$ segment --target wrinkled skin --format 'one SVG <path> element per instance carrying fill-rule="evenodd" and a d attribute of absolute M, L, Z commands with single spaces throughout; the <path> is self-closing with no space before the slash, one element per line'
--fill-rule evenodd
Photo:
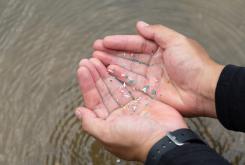
<path fill-rule="evenodd" d="M 84 131 L 93 136 L 103 144 L 106 149 L 123 159 L 140 161 L 144 162 L 151 147 L 168 132 L 187 127 L 181 115 L 173 108 L 161 102 L 154 100 L 142 92 L 133 90 L 132 88 L 123 86 L 119 81 L 110 75 L 104 65 L 98 59 L 91 59 L 89 60 L 85 59 L 80 62 L 80 66 L 78 70 L 77 75 L 81 90 L 83 95 L 85 106 L 77 108 L 76 113 L 77 117 L 82 120 L 82 127 Z"/>
<path fill-rule="evenodd" d="M 101 40 L 97 40 L 94 44 L 94 51 L 93 56 L 103 62 L 113 76 L 130 86 L 142 91 L 146 86 L 150 86 L 146 93 L 153 98 L 169 105 L 178 110 L 182 115 L 190 117 L 199 116 L 216 117 L 215 104 L 215 100 L 214 96 L 215 90 L 219 76 L 223 68 L 223 66 L 216 63 L 211 59 L 203 48 L 196 42 L 172 30 L 160 25 L 148 25 L 143 22 L 139 22 L 137 25 L 137 29 L 140 35 L 122 35 L 108 36 Z M 135 84 L 130 82 L 127 77 L 129 77 L 136 80 Z M 121 75 L 127 75 L 126 78 Z"/>

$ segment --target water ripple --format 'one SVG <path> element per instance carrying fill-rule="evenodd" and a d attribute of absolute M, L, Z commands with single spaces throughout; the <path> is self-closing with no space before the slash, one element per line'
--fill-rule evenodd
<path fill-rule="evenodd" d="M 223 0 L 221 4 L 220 0 L 207 1 L 185 0 L 181 1 L 175 0 L 155 1 L 140 0 L 130 1 L 108 0 L 104 1 L 94 0 L 73 0 L 69 1 L 61 0 L 1 0 L 0 5 L 0 81 L 1 85 L 0 92 L 0 164 L 8 165 L 30 165 L 34 164 L 47 165 L 116 164 L 116 157 L 105 151 L 101 145 L 92 138 L 80 131 L 80 123 L 74 116 L 74 109 L 83 103 L 75 77 L 78 62 L 82 58 L 90 57 L 92 50 L 91 46 L 94 40 L 110 34 L 122 34 L 135 33 L 134 27 L 137 20 L 144 20 L 150 23 L 161 23 L 173 28 L 199 41 L 208 51 L 211 56 L 218 61 L 225 64 L 230 63 L 245 65 L 245 48 L 243 44 L 245 37 L 245 29 L 244 12 L 245 0 Z M 244 135 L 225 130 L 217 121 L 203 118 L 187 120 L 191 128 L 196 131 L 217 151 L 235 164 L 245 164 L 244 152 L 245 144 Z M 118 164 L 136 164 L 136 163 L 122 161 Z"/>

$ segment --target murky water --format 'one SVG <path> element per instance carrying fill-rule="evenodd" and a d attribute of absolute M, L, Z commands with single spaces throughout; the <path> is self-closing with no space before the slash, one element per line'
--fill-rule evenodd
<path fill-rule="evenodd" d="M 244 45 L 245 35 L 245 0 L 215 0 L 209 1 L 197 0 L 112 0 L 0 0 L 0 165 L 81 165 L 122 164 L 136 164 L 132 162 L 120 162 L 91 138 L 79 131 L 80 124 L 73 115 L 73 110 L 82 103 L 75 76 L 77 65 L 80 59 L 91 56 L 91 45 L 94 40 L 109 34 L 130 34 L 135 32 L 134 27 L 137 20 L 144 20 L 150 23 L 159 23 L 164 24 L 196 39 L 207 48 L 211 56 L 220 62 L 245 65 L 245 49 Z M 245 140 L 243 135 L 226 131 L 218 122 L 208 119 L 192 119 L 189 123 L 192 128 L 197 131 L 221 154 L 236 164 L 245 164 Z"/>

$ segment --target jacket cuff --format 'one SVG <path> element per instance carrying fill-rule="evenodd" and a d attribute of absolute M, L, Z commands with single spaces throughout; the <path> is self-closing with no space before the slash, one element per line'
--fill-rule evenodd
<path fill-rule="evenodd" d="M 242 68 L 232 65 L 227 65 L 223 70 L 218 81 L 218 83 L 216 89 L 215 96 L 216 110 L 217 116 L 219 120 L 223 125 L 225 127 L 228 129 L 237 131 L 239 130 L 239 126 L 235 120 L 239 118 L 239 101 L 241 97 L 241 87 L 244 82 L 239 75 Z"/>

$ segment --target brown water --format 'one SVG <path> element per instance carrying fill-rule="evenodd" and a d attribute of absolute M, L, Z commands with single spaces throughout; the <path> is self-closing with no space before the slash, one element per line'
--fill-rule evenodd
<path fill-rule="evenodd" d="M 79 131 L 80 124 L 73 114 L 74 109 L 83 102 L 77 84 L 75 75 L 79 59 L 91 56 L 91 45 L 94 40 L 109 34 L 122 34 L 135 33 L 134 27 L 137 20 L 144 20 L 150 23 L 159 23 L 164 24 L 196 39 L 207 48 L 211 56 L 221 63 L 229 63 L 245 65 L 245 48 L 244 44 L 245 36 L 245 0 L 215 0 L 209 1 L 197 0 L 92 0 L 0 0 L 0 165 L 88 165 L 119 164 L 136 164 L 132 162 L 120 161 L 107 152 L 91 138 Z M 189 123 L 192 128 L 200 133 L 209 143 L 217 151 L 235 164 L 245 164 L 245 140 L 243 135 L 226 131 L 218 122 L 208 119 L 192 119 Z"/>

